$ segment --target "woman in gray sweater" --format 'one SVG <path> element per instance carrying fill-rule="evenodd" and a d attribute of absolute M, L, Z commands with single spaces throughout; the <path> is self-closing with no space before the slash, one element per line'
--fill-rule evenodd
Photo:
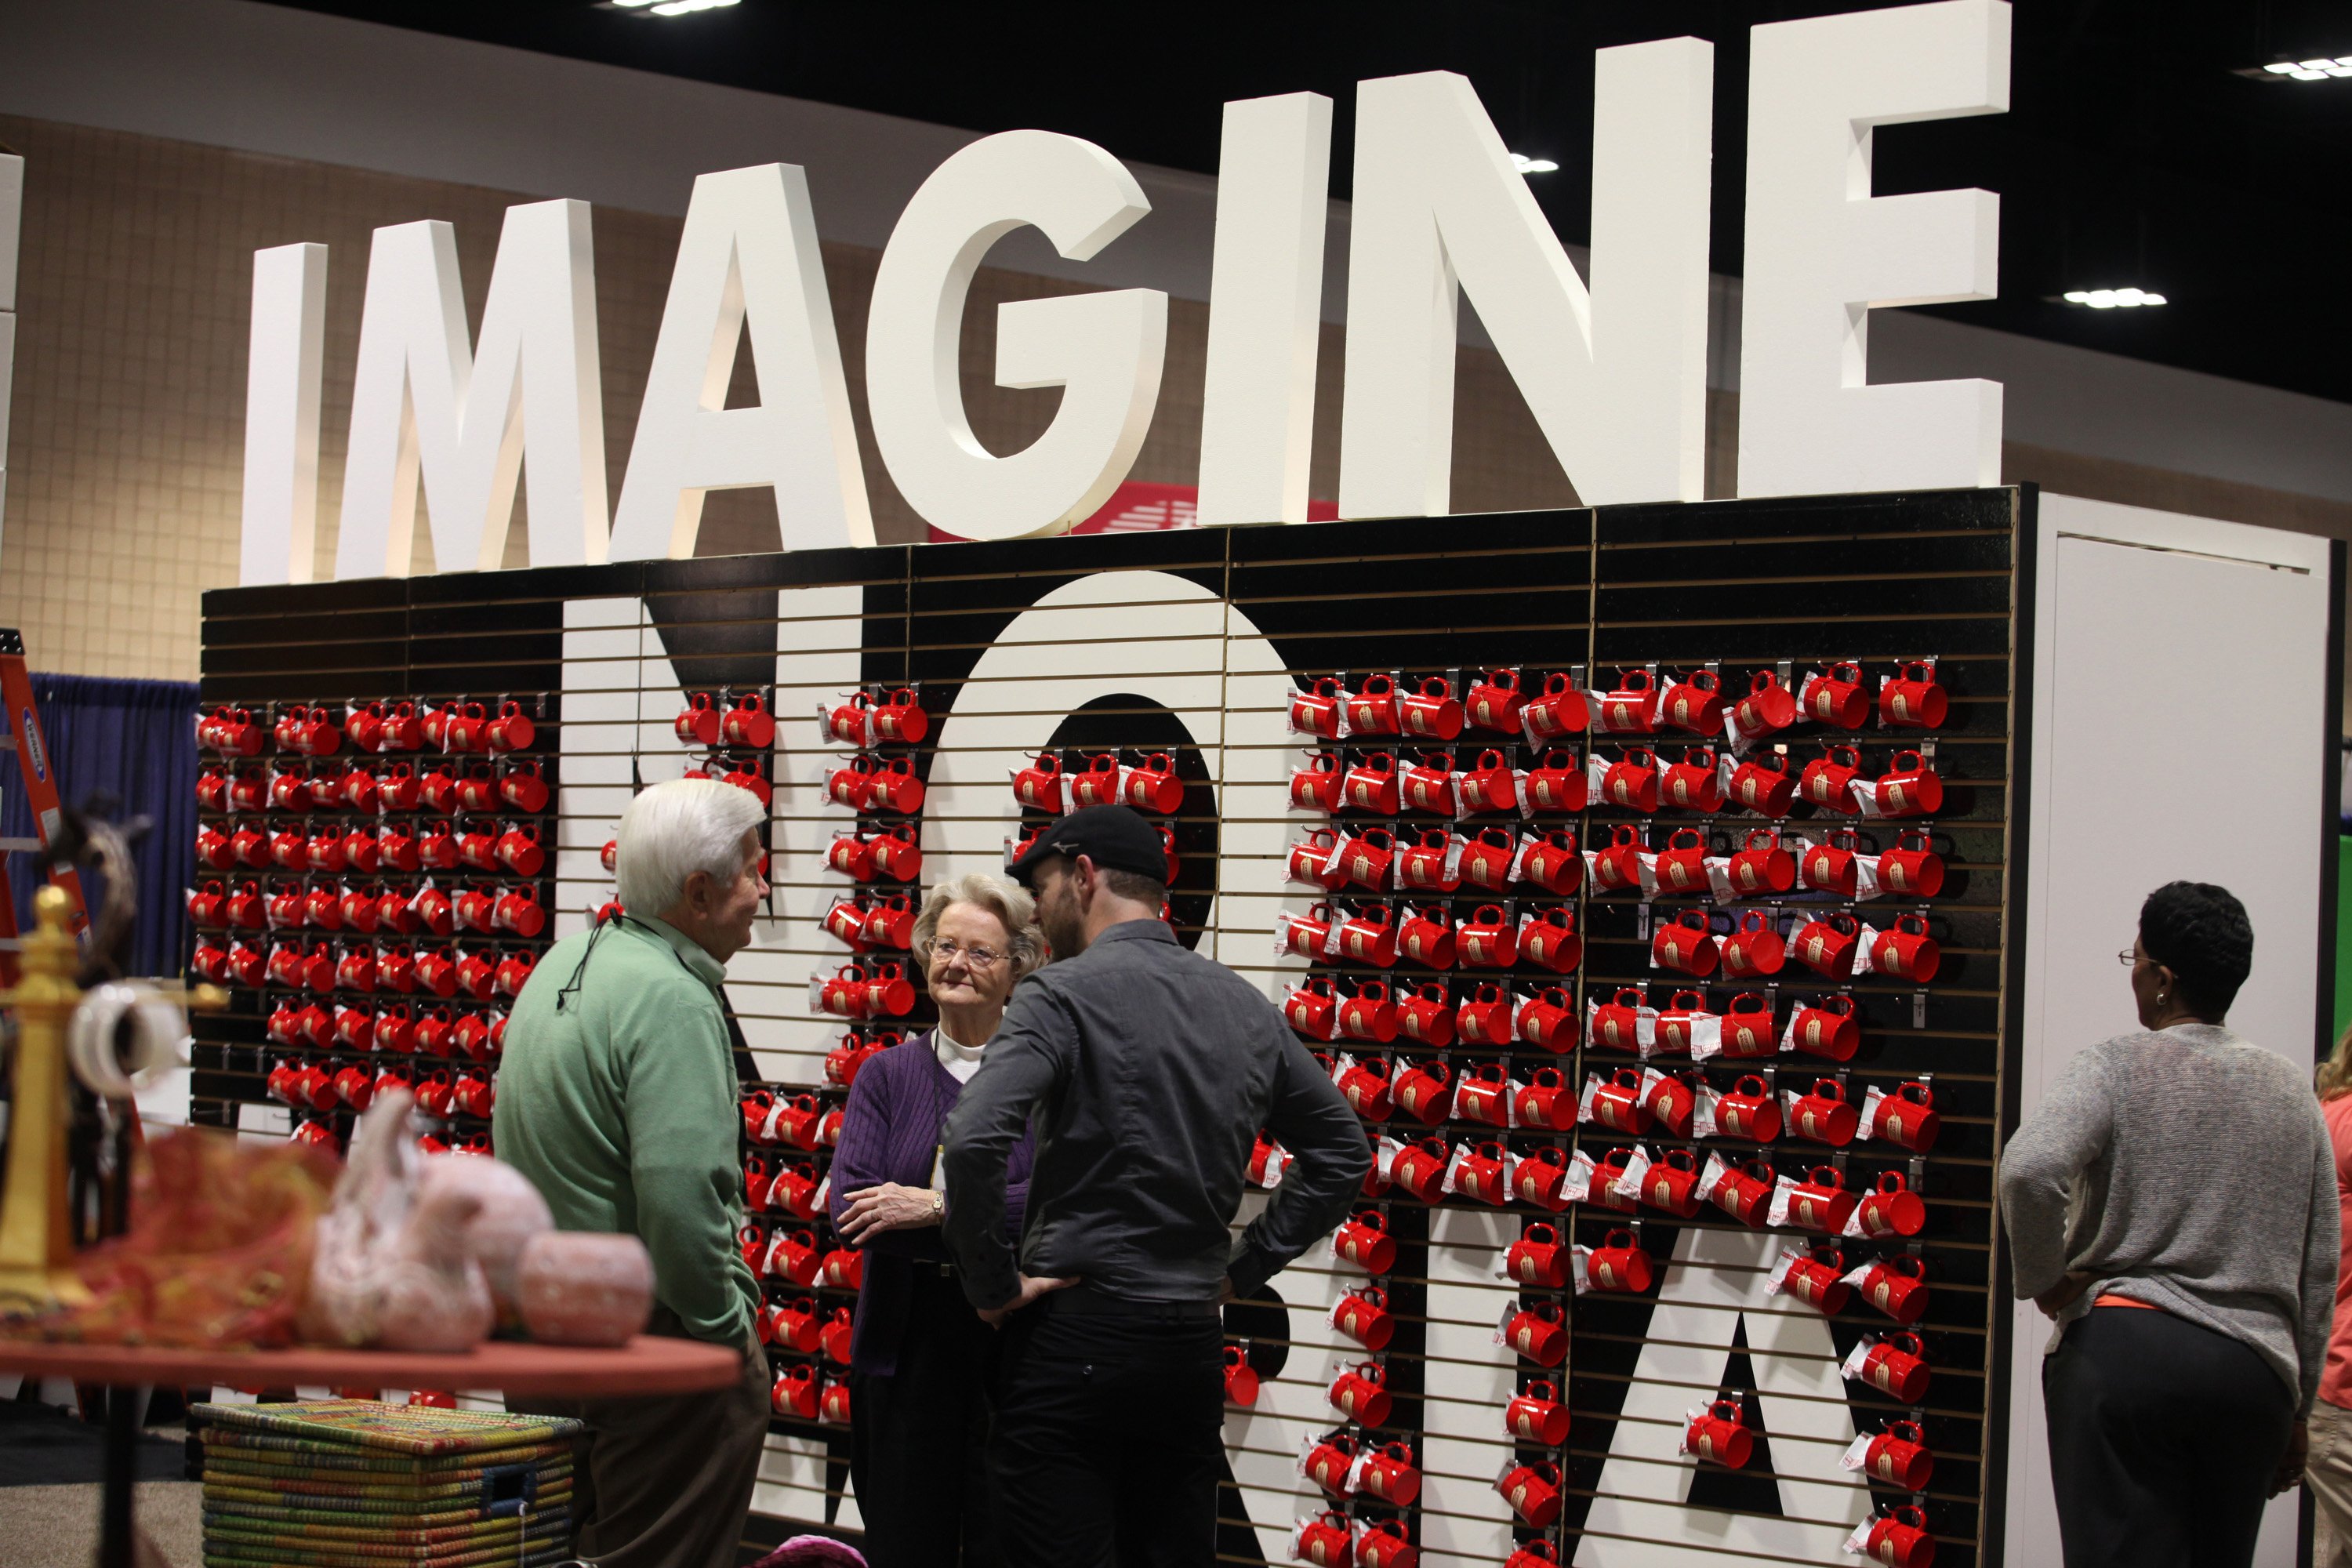
<path fill-rule="evenodd" d="M 2018 1296 L 2032 1298 L 2057 1324 L 2043 1368 L 2053 1479 L 2066 1568 L 2244 1568 L 2252 1557 L 2264 1499 L 2296 1483 L 2303 1466 L 2305 1417 L 2326 1358 L 2337 1266 L 2339 1220 L 2331 1143 L 2301 1068 L 2230 1032 L 2222 1019 L 2250 970 L 2253 936 L 2242 903 L 2219 886 L 2174 881 L 2147 898 L 2128 963 L 2141 1028 L 2078 1051 L 2001 1153 L 1999 1182 Z"/>

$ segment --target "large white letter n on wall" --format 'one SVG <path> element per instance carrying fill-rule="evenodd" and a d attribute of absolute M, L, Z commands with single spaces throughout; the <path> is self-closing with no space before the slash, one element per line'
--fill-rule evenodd
<path fill-rule="evenodd" d="M 1712 45 L 1679 37 L 1597 52 L 1590 287 L 1580 279 L 1465 78 L 1443 71 L 1360 83 L 1339 505 L 1342 518 L 1448 513 L 1458 294 L 1466 291 L 1549 445 L 1586 504 L 1701 500 L 1703 484 Z"/>
<path fill-rule="evenodd" d="M 2011 18 L 2006 0 L 1949 0 L 1752 28 L 1738 449 L 1738 494 L 1759 496 L 1991 485 L 1999 483 L 2002 389 L 1988 380 L 1868 384 L 1868 320 L 1871 308 L 1992 299 L 1997 286 L 1998 196 L 1978 189 L 1872 197 L 1873 128 L 1923 120 L 2007 111 Z"/>

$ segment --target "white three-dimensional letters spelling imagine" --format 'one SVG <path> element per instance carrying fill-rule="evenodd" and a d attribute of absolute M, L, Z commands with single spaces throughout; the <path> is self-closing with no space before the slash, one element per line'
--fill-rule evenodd
<path fill-rule="evenodd" d="M 773 486 L 787 550 L 875 542 L 804 172 L 777 163 L 701 175 L 693 190 L 620 497 L 608 511 L 588 205 L 556 200 L 509 209 L 478 341 L 470 346 L 451 226 L 436 220 L 378 229 L 368 263 L 334 576 L 405 575 L 420 479 L 438 569 L 497 566 L 523 474 L 532 565 L 691 556 L 707 490 Z M 1702 498 L 1713 46 L 1678 37 L 1596 53 L 1590 279 L 1579 276 L 1465 78 L 1438 71 L 1359 84 L 1338 509 L 1344 519 L 1447 513 L 1458 300 L 1465 290 L 1578 495 L 1594 505 Z M 1940 3 L 1755 26 L 1751 33 L 1738 491 L 1745 497 L 1997 483 L 2001 387 L 1982 380 L 1868 385 L 1870 308 L 1993 298 L 1998 198 L 1979 190 L 1870 196 L 1875 125 L 2006 110 L 2011 18 L 2005 0 Z M 1054 535 L 1091 513 L 1129 472 L 1155 412 L 1166 342 L 1167 296 L 1141 288 L 1014 301 L 999 306 L 997 383 L 1066 389 L 1051 426 L 1024 450 L 995 456 L 971 431 L 957 383 L 958 337 L 970 282 L 991 246 L 1015 227 L 1036 226 L 1067 259 L 1091 258 L 1150 214 L 1149 200 L 1118 159 L 1078 138 L 1029 130 L 981 138 L 942 163 L 910 199 L 879 262 L 866 330 L 868 408 L 879 456 L 917 513 L 965 540 Z M 1331 136 L 1330 100 L 1304 92 L 1224 106 L 1200 461 L 1199 521 L 1212 525 L 1305 520 Z M 240 581 L 307 582 L 313 576 L 326 247 L 297 244 L 256 253 Z M 728 374 L 747 328 L 761 403 L 726 409 Z"/>

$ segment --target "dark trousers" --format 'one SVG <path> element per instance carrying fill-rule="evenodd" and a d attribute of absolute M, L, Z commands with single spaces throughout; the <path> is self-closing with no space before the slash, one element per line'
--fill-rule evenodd
<path fill-rule="evenodd" d="M 985 1470 L 987 1416 L 986 1372 L 996 1337 L 968 1304 L 956 1279 L 918 1268 L 893 1375 L 852 1374 L 851 1471 L 865 1532 L 864 1551 L 872 1568 L 999 1568 L 1004 1560 L 998 1544 Z"/>
<path fill-rule="evenodd" d="M 574 1458 L 572 1502 L 579 1558 L 600 1568 L 734 1568 L 767 1431 L 769 1394 L 766 1358 L 756 1341 L 746 1341 L 742 1375 L 734 1385 L 715 1392 L 633 1399 L 569 1399 L 545 1396 L 506 1401 L 509 1410 L 581 1419 L 587 1428 Z M 648 1331 L 686 1338 L 675 1314 L 657 1305 Z"/>
<path fill-rule="evenodd" d="M 995 1405 L 989 1452 L 1006 1557 L 1023 1568 L 1199 1568 L 1214 1560 L 1218 1481 L 1223 1474 L 1222 1330 L 1216 1316 L 1173 1318 L 1080 1313 L 1051 1295 L 1007 1323 L 992 1377 Z"/>
<path fill-rule="evenodd" d="M 2287 1447 L 2295 1399 L 2268 1363 L 2243 1343 L 2166 1312 L 2123 1308 L 2095 1308 L 2070 1325 L 2043 1368 L 2049 1440 L 2065 1568 L 2244 1568 L 2251 1563 L 2267 1490 Z"/>

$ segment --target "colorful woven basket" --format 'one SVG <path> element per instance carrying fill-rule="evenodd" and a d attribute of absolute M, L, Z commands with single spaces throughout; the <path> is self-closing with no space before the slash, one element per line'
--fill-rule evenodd
<path fill-rule="evenodd" d="M 261 1563 L 323 1568 L 339 1563 L 429 1568 L 531 1568 L 564 1559 L 572 1534 L 572 1439 L 582 1425 L 571 1419 L 331 1399 L 262 1405 L 201 1405 L 194 1407 L 204 1454 L 204 1557 L 208 1568 L 257 1568 Z"/>

